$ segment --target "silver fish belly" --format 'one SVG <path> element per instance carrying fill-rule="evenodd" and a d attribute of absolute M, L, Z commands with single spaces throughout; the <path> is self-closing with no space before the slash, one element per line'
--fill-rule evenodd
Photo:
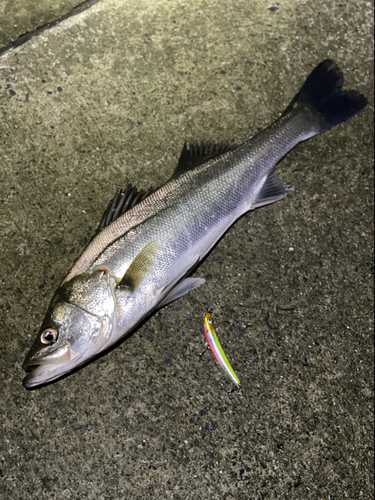
<path fill-rule="evenodd" d="M 301 142 L 325 131 L 355 115 L 366 105 L 366 98 L 353 91 L 341 91 L 342 74 L 333 61 L 327 60 L 317 66 L 279 120 L 253 138 L 238 146 L 195 145 L 189 149 L 185 146 L 173 177 L 159 189 L 130 203 L 131 192 L 120 201 L 131 209 L 109 208 L 109 224 L 100 231 L 80 257 L 56 292 L 37 338 L 25 360 L 24 368 L 29 371 L 24 380 L 25 387 L 29 388 L 54 380 L 95 356 L 125 335 L 153 311 L 180 297 L 203 283 L 204 279 L 187 277 L 232 224 L 247 211 L 282 199 L 288 192 L 275 169 L 277 163 L 293 148 Z"/>

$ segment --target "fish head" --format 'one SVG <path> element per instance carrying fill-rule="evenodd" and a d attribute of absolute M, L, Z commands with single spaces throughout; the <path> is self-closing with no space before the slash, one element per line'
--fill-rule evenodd
<path fill-rule="evenodd" d="M 29 372 L 23 380 L 24 387 L 29 388 L 44 384 L 62 376 L 96 355 L 101 351 L 113 343 L 116 330 L 116 304 L 114 290 L 117 282 L 108 269 L 101 268 L 84 272 L 61 285 L 54 295 L 36 339 L 30 349 L 23 364 L 23 368 Z"/>

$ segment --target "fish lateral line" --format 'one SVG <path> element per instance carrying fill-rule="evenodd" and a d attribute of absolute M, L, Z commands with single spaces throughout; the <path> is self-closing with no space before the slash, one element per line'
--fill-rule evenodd
<path fill-rule="evenodd" d="M 196 143 L 185 145 L 174 174 L 164 185 L 155 190 L 139 191 L 130 184 L 123 189 L 119 188 L 104 214 L 98 233 L 82 253 L 54 294 L 38 335 L 26 356 L 23 367 L 29 372 L 23 382 L 27 390 L 45 384 L 71 372 L 126 336 L 151 313 L 195 289 L 204 282 L 203 278 L 188 278 L 194 266 L 202 260 L 235 221 L 246 212 L 282 199 L 290 190 L 280 179 L 276 170 L 278 163 L 298 144 L 353 117 L 367 105 L 367 98 L 354 90 L 342 90 L 343 76 L 337 64 L 328 59 L 319 64 L 310 74 L 290 104 L 278 120 L 241 144 Z M 237 388 L 241 384 L 228 361 L 208 317 L 207 326 L 207 339 L 217 360 Z M 69 360 L 64 358 L 66 344 L 71 347 Z M 51 342 L 55 356 L 51 359 Z"/>

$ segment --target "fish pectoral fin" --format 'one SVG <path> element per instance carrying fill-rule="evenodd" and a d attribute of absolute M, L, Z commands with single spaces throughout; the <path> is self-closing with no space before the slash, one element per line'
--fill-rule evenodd
<path fill-rule="evenodd" d="M 117 287 L 124 287 L 129 289 L 133 292 L 138 288 L 140 284 L 146 276 L 148 272 L 152 266 L 157 256 L 158 244 L 156 241 L 152 240 L 145 245 L 145 246 L 137 255 L 132 262 L 119 283 L 118 283 Z"/>
<path fill-rule="evenodd" d="M 187 294 L 192 290 L 198 287 L 203 284 L 206 280 L 203 278 L 185 278 L 176 285 L 162 300 L 158 305 L 159 307 L 163 307 L 169 303 Z"/>
<path fill-rule="evenodd" d="M 282 181 L 279 176 L 279 174 L 275 169 L 267 178 L 259 193 L 258 197 L 252 205 L 250 209 L 254 209 L 277 201 L 285 197 L 292 189 L 287 187 Z"/>

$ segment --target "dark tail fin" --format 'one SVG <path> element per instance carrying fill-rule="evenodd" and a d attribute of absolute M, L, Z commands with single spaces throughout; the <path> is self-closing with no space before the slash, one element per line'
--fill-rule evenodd
<path fill-rule="evenodd" d="M 309 109 L 319 120 L 319 129 L 315 131 L 318 134 L 324 132 L 337 125 L 351 118 L 363 109 L 367 103 L 366 97 L 352 90 L 346 91 L 342 91 L 343 77 L 342 72 L 334 61 L 327 59 L 318 65 L 311 73 L 306 80 L 299 92 L 288 107 L 284 114 L 288 112 L 297 105 L 303 105 Z"/>

